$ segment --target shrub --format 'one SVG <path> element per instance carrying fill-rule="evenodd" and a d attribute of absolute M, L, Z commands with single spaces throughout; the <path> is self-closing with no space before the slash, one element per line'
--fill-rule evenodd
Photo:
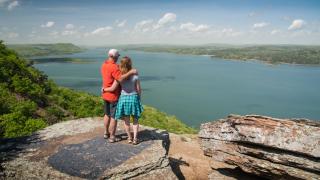
<path fill-rule="evenodd" d="M 47 125 L 47 123 L 42 119 L 28 119 L 25 123 L 25 127 L 23 129 L 23 134 L 25 135 L 29 135 L 36 131 L 46 127 Z"/>

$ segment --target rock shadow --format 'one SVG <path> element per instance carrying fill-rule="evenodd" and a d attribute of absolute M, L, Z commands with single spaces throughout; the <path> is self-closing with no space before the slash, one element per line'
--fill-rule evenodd
<path fill-rule="evenodd" d="M 19 154 L 26 152 L 27 147 L 28 148 L 33 148 L 38 147 L 44 144 L 43 140 L 42 142 L 41 140 L 37 134 L 33 134 L 35 135 L 12 138 L 1 138 L 0 141 L 0 177 L 5 177 L 3 163 L 13 160 L 18 157 Z"/>
<path fill-rule="evenodd" d="M 189 166 L 189 163 L 185 162 L 187 161 L 182 160 L 182 158 L 177 159 L 175 158 L 169 157 L 169 159 L 170 165 L 174 173 L 178 178 L 180 180 L 184 180 L 185 178 L 185 177 L 182 172 L 180 166 Z"/>
<path fill-rule="evenodd" d="M 219 172 L 219 173 L 224 175 L 230 177 L 234 178 L 238 180 L 268 180 L 265 178 L 261 177 L 251 174 L 247 173 L 243 171 L 238 167 L 237 167 L 233 169 L 229 168 L 220 168 L 215 170 Z"/>

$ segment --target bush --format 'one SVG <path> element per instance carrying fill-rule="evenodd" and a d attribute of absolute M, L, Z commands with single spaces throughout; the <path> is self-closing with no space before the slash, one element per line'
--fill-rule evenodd
<path fill-rule="evenodd" d="M 13 112 L 15 113 L 11 113 L 0 116 L 0 124 L 2 128 L 2 132 L 4 137 L 14 137 L 26 135 L 23 132 L 23 127 L 24 129 L 25 122 L 27 119 L 27 117 L 22 114 L 18 112 Z"/>
<path fill-rule="evenodd" d="M 13 103 L 12 112 L 16 112 L 22 114 L 27 117 L 29 117 L 33 116 L 35 112 L 37 109 L 37 105 L 33 101 L 27 100 L 23 100 L 25 101 L 17 101 L 14 105 Z"/>
<path fill-rule="evenodd" d="M 193 134 L 197 132 L 196 130 L 190 127 L 183 123 L 174 116 L 169 116 L 166 114 L 154 108 L 148 106 L 144 106 L 144 111 L 139 121 L 142 125 L 144 125 L 157 128 L 166 130 L 173 133 L 182 134 Z"/>
<path fill-rule="evenodd" d="M 38 130 L 45 128 L 47 125 L 47 123 L 42 119 L 29 119 L 25 122 L 25 126 L 23 130 L 23 134 L 25 135 L 29 135 Z"/>

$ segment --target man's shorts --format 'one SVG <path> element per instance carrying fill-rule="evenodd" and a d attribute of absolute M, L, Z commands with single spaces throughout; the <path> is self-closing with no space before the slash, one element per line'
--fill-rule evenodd
<path fill-rule="evenodd" d="M 104 100 L 104 114 L 110 117 L 115 118 L 115 115 L 117 106 L 117 102 L 111 102 Z"/>

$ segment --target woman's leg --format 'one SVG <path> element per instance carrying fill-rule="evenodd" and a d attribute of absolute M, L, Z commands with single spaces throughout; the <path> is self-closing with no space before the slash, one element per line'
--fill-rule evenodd
<path fill-rule="evenodd" d="M 137 140 L 139 128 L 138 119 L 136 118 L 134 118 L 133 126 L 134 140 Z"/>
<path fill-rule="evenodd" d="M 131 140 L 132 138 L 130 131 L 130 116 L 125 116 L 123 119 L 125 123 L 124 122 L 124 127 L 126 132 L 128 136 L 128 139 Z"/>

